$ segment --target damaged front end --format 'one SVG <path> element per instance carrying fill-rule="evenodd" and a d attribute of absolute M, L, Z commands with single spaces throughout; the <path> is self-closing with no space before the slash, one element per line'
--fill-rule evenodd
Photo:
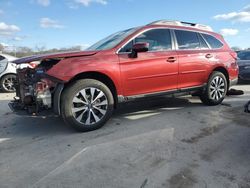
<path fill-rule="evenodd" d="M 62 60 L 61 58 L 56 58 L 52 59 L 45 59 L 28 62 L 24 67 L 22 63 L 17 66 L 17 74 L 16 93 L 16 97 L 14 97 L 14 100 L 9 103 L 10 108 L 14 111 L 26 110 L 29 113 L 35 115 L 44 110 L 52 109 L 56 114 L 60 114 L 59 109 L 60 97 L 63 87 L 63 81 L 53 77 L 49 76 L 46 72 L 51 69 L 51 68 Z"/>

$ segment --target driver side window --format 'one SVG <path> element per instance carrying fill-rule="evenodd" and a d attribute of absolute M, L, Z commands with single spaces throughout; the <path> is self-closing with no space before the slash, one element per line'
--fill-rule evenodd
<path fill-rule="evenodd" d="M 149 43 L 149 51 L 159 51 L 172 50 L 172 46 L 170 30 L 168 29 L 154 29 L 145 32 L 137 37 L 133 40 L 129 42 L 126 46 L 122 48 L 120 52 L 131 52 L 133 44 L 141 42 L 145 42 Z"/>

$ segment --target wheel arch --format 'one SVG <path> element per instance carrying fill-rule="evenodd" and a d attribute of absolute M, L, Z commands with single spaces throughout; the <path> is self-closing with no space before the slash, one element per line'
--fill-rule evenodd
<path fill-rule="evenodd" d="M 214 71 L 220 72 L 224 74 L 227 80 L 228 89 L 227 87 L 228 90 L 230 86 L 229 74 L 226 68 L 221 66 L 219 67 L 214 68 L 210 75 L 214 72 L 216 72 Z"/>
<path fill-rule="evenodd" d="M 5 76 L 10 75 L 15 75 L 16 76 L 18 74 L 11 72 L 7 72 L 5 73 L 0 76 L 0 80 L 1 79 Z"/>
<path fill-rule="evenodd" d="M 64 89 L 65 88 L 71 84 L 75 81 L 81 79 L 94 79 L 99 81 L 105 84 L 111 91 L 114 98 L 115 106 L 113 107 L 117 107 L 118 101 L 117 87 L 116 86 L 113 80 L 107 75 L 103 73 L 94 71 L 90 71 L 88 72 L 84 72 L 80 73 L 75 76 L 68 82 L 64 85 Z"/>

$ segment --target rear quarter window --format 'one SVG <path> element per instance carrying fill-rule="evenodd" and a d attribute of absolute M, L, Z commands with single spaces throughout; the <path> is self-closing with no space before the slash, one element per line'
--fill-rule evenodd
<path fill-rule="evenodd" d="M 214 37 L 210 35 L 206 34 L 202 34 L 202 35 L 207 42 L 209 44 L 212 49 L 217 49 L 223 47 L 223 43 Z"/>

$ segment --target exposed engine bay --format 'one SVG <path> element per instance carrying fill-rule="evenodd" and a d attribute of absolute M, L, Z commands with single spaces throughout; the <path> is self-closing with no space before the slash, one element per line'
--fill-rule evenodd
<path fill-rule="evenodd" d="M 50 75 L 48 72 L 52 70 L 52 68 L 60 62 L 69 58 L 72 58 L 95 55 L 98 51 L 80 51 L 76 52 L 70 52 L 50 54 L 44 54 L 25 57 L 13 61 L 13 63 L 17 65 L 17 80 L 15 85 L 16 91 L 16 96 L 12 102 L 8 104 L 13 111 L 25 110 L 32 114 L 38 114 L 38 112 L 52 108 L 55 114 L 60 114 L 60 99 L 62 91 L 64 87 L 65 81 L 62 80 Z"/>
<path fill-rule="evenodd" d="M 28 66 L 22 66 L 22 64 L 17 66 L 17 83 L 15 84 L 16 90 L 16 96 L 10 105 L 12 109 L 26 110 L 32 114 L 36 114 L 44 109 L 48 109 L 52 108 L 53 103 L 52 98 L 58 83 L 58 80 L 51 78 L 45 73 L 61 60 L 60 58 L 57 59 L 47 59 L 39 61 L 35 61 L 28 63 Z"/>

